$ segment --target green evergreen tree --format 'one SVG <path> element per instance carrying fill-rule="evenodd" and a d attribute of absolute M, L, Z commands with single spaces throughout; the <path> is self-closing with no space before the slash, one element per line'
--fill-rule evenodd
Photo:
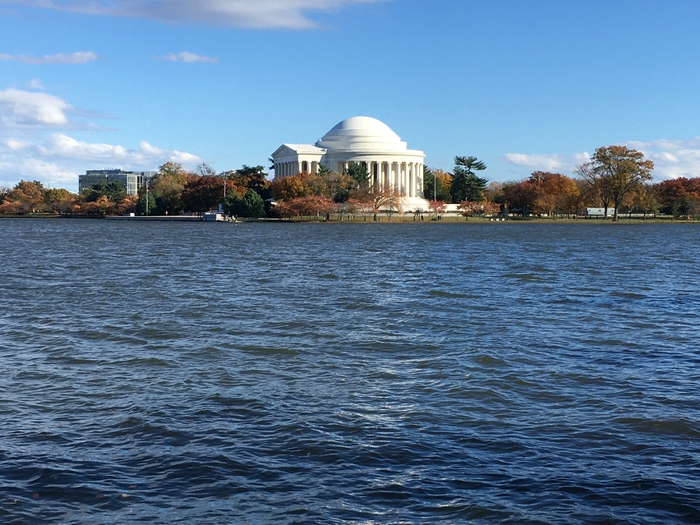
<path fill-rule="evenodd" d="M 486 165 L 475 157 L 471 156 L 467 157 L 462 157 L 456 156 L 451 189 L 452 203 L 458 203 L 464 201 L 479 201 L 483 200 L 483 193 L 487 186 L 488 180 L 477 176 L 473 171 L 480 171 L 486 169 Z"/>
<path fill-rule="evenodd" d="M 243 216 L 244 211 L 243 198 L 234 190 L 232 190 L 227 193 L 223 205 L 224 212 L 229 215 L 234 216 Z"/>
<path fill-rule="evenodd" d="M 369 179 L 369 174 L 365 165 L 361 164 L 362 163 L 351 162 L 348 167 L 346 173 L 352 177 L 356 181 L 360 187 L 366 187 L 368 183 Z"/>
<path fill-rule="evenodd" d="M 118 181 L 112 181 L 107 183 L 101 182 L 83 190 L 83 194 L 85 197 L 86 201 L 91 202 L 97 201 L 100 197 L 105 196 L 113 203 L 117 203 L 124 199 L 127 195 L 127 194 L 122 183 Z"/>
<path fill-rule="evenodd" d="M 152 193 L 148 193 L 148 202 L 146 199 L 146 193 L 142 193 L 139 198 L 138 208 L 140 215 L 153 215 L 156 208 L 156 201 Z"/>
<path fill-rule="evenodd" d="M 240 215 L 244 217 L 255 218 L 260 218 L 265 216 L 265 208 L 263 199 L 255 190 L 249 189 L 244 197 L 242 201 L 242 212 Z"/>

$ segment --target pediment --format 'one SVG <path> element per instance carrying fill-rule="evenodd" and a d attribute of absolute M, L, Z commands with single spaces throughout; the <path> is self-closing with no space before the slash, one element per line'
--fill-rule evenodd
<path fill-rule="evenodd" d="M 290 148 L 290 147 L 285 144 L 284 144 L 278 148 L 272 155 L 273 158 L 278 157 L 296 154 L 296 152 Z"/>
<path fill-rule="evenodd" d="M 297 157 L 301 155 L 308 156 L 308 155 L 317 156 L 325 155 L 326 150 L 310 144 L 284 144 L 272 154 L 273 159 L 291 156 Z"/>

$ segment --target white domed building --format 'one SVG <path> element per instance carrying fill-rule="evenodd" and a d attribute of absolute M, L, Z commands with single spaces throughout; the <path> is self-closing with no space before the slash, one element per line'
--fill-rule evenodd
<path fill-rule="evenodd" d="M 415 210 L 420 209 L 427 210 L 427 203 L 423 194 L 423 174 L 425 153 L 421 151 L 407 149 L 407 144 L 383 122 L 370 117 L 357 116 L 347 119 L 336 125 L 314 145 L 300 144 L 284 144 L 272 154 L 276 179 L 303 173 L 318 173 L 319 165 L 325 166 L 328 170 L 342 173 L 347 170 L 350 163 L 357 163 L 365 166 L 369 175 L 370 187 L 377 191 L 396 191 L 402 199 L 405 208 Z"/>

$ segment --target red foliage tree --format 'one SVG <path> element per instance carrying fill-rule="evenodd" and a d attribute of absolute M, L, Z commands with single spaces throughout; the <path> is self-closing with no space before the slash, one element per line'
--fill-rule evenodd
<path fill-rule="evenodd" d="M 700 179 L 696 178 L 687 178 L 681 177 L 676 179 L 668 180 L 658 183 L 653 186 L 653 192 L 661 207 L 663 212 L 671 214 L 677 217 L 683 215 L 694 215 L 700 207 Z"/>
<path fill-rule="evenodd" d="M 185 185 L 182 194 L 182 201 L 185 210 L 193 212 L 203 212 L 217 207 L 224 200 L 223 191 L 224 185 L 222 177 L 206 176 L 191 176 Z"/>

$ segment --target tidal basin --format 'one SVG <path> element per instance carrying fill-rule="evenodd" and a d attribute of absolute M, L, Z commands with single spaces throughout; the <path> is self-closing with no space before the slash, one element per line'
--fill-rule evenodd
<path fill-rule="evenodd" d="M 694 224 L 519 224 L 499 223 L 263 224 L 149 223 L 94 220 L 6 220 L 0 221 L 3 264 L 0 270 L 0 522 L 5 524 L 192 523 L 699 523 L 700 517 L 700 228 Z"/>

